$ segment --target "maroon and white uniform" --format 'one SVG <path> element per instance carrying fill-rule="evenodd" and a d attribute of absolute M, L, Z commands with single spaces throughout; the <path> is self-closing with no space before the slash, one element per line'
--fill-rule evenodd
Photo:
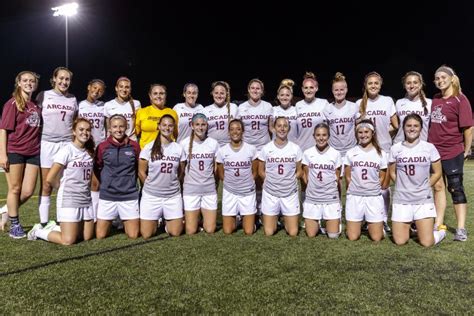
<path fill-rule="evenodd" d="M 228 132 L 228 122 L 236 117 L 237 111 L 237 106 L 233 103 L 229 104 L 230 112 L 228 109 L 226 105 L 219 107 L 214 104 L 209 105 L 202 110 L 202 113 L 205 114 L 208 119 L 208 136 L 213 138 L 218 141 L 220 147 L 230 142 L 230 138 Z M 229 115 L 229 111 L 230 113 L 230 118 Z"/>
<path fill-rule="evenodd" d="M 298 139 L 298 126 L 296 109 L 294 106 L 290 106 L 286 109 L 284 109 L 280 106 L 277 106 L 273 107 L 273 112 L 272 117 L 274 122 L 276 118 L 281 117 L 285 117 L 289 120 L 290 129 L 288 133 L 288 140 L 292 142 L 297 143 Z"/>
<path fill-rule="evenodd" d="M 244 131 L 243 138 L 246 143 L 254 145 L 257 149 L 257 151 L 260 151 L 262 147 L 270 141 L 269 124 L 269 120 L 273 113 L 273 110 L 271 104 L 261 99 L 257 105 L 252 105 L 247 101 L 241 104 L 238 108 L 236 118 L 241 119 L 244 125 Z"/>
<path fill-rule="evenodd" d="M 104 123 L 105 119 L 104 112 L 104 102 L 97 100 L 93 103 L 92 103 L 87 100 L 84 100 L 79 103 L 79 116 L 89 120 L 91 124 L 91 134 L 93 138 L 95 145 L 98 146 L 98 144 L 104 141 L 106 136 L 105 131 L 105 127 Z"/>
<path fill-rule="evenodd" d="M 422 119 L 423 125 L 420 137 L 421 140 L 427 141 L 428 135 L 428 131 L 430 123 L 431 107 L 432 99 L 425 99 L 427 103 L 426 107 L 427 111 L 425 115 L 425 109 L 419 99 L 415 101 L 410 100 L 407 98 L 403 98 L 396 101 L 395 107 L 397 115 L 400 123 L 400 127 L 394 140 L 394 144 L 405 140 L 405 137 L 402 125 L 404 120 L 407 115 L 412 114 L 418 114 Z"/>
<path fill-rule="evenodd" d="M 120 103 L 116 98 L 109 101 L 104 104 L 104 113 L 105 117 L 109 118 L 115 114 L 120 114 L 124 116 L 127 120 L 127 128 L 126 133 L 132 140 L 136 141 L 135 128 L 135 119 L 137 111 L 141 108 L 141 103 L 137 100 L 133 100 L 134 111 L 130 102 L 131 101 L 127 101 Z"/>
<path fill-rule="evenodd" d="M 174 105 L 173 110 L 178 114 L 178 136 L 176 141 L 179 143 L 185 138 L 190 136 L 192 129 L 191 127 L 192 123 L 192 118 L 194 114 L 198 113 L 202 113 L 204 108 L 201 104 L 197 104 L 193 107 L 188 106 L 185 102 Z"/>
<path fill-rule="evenodd" d="M 366 114 L 363 118 L 372 120 L 374 126 L 376 130 L 378 143 L 383 150 L 388 153 L 392 144 L 392 139 L 390 135 L 389 130 L 391 122 L 391 117 L 396 114 L 395 106 L 392 98 L 387 96 L 380 95 L 374 100 L 368 99 L 367 103 Z M 357 100 L 357 105 L 360 106 L 361 100 Z"/>
<path fill-rule="evenodd" d="M 325 109 L 324 114 L 327 120 L 327 122 L 330 128 L 330 132 L 329 145 L 341 153 L 341 156 L 344 157 L 347 151 L 355 146 L 357 142 L 355 136 L 355 124 L 359 111 L 358 105 L 352 102 L 346 100 L 344 106 L 339 107 L 332 103 Z"/>
<path fill-rule="evenodd" d="M 297 114 L 298 134 L 298 139 L 297 143 L 303 151 L 315 145 L 314 135 L 314 127 L 318 124 L 324 122 L 326 119 L 324 112 L 327 106 L 329 105 L 326 99 L 316 98 L 310 103 L 308 103 L 304 100 L 299 101 L 295 104 Z"/>

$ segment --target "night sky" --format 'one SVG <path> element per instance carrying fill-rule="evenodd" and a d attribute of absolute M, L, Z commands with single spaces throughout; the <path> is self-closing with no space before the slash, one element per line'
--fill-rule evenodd
<path fill-rule="evenodd" d="M 182 101 L 181 90 L 185 82 L 196 82 L 200 88 L 199 102 L 205 105 L 211 104 L 210 83 L 216 80 L 226 80 L 231 84 L 232 100 L 244 100 L 248 80 L 257 77 L 264 81 L 266 90 L 265 100 L 273 101 L 280 80 L 289 77 L 297 82 L 295 93 L 299 97 L 301 81 L 304 71 L 314 71 L 320 83 L 319 97 L 331 97 L 330 83 L 335 71 L 342 71 L 347 77 L 350 97 L 358 99 L 361 95 L 363 76 L 374 69 L 384 77 L 383 94 L 398 99 L 404 94 L 400 81 L 404 73 L 410 70 L 420 71 L 425 76 L 427 96 L 431 97 L 436 91 L 432 82 L 435 69 L 442 64 L 448 64 L 458 72 L 464 93 L 474 102 L 474 68 L 471 64 L 474 56 L 474 20 L 472 16 L 474 4 L 454 1 L 444 2 L 440 5 L 432 1 L 359 1 L 348 3 L 340 1 L 314 1 L 312 6 L 309 2 L 287 1 L 285 5 L 277 5 L 276 1 L 255 5 L 259 2 L 233 1 L 208 2 L 202 1 L 169 1 L 77 0 L 80 6 L 78 15 L 69 19 L 69 67 L 74 73 L 71 91 L 80 100 L 85 99 L 87 82 L 94 78 L 102 78 L 108 87 L 103 100 L 114 98 L 115 79 L 123 75 L 131 77 L 134 97 L 144 104 L 149 104 L 147 93 L 150 83 L 164 83 L 168 88 L 168 107 Z M 0 86 L 3 104 L 10 96 L 15 75 L 21 70 L 32 70 L 42 75 L 39 90 L 49 89 L 49 79 L 54 68 L 65 64 L 65 22 L 63 17 L 53 17 L 50 8 L 65 3 L 60 1 L 14 0 L 0 3 L 0 36 L 2 40 Z M 381 3 L 390 8 L 381 9 Z"/>

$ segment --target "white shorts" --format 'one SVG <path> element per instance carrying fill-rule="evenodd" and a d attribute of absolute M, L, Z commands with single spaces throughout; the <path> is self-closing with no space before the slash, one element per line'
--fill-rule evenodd
<path fill-rule="evenodd" d="M 90 220 L 94 220 L 95 218 L 93 212 L 92 206 L 88 206 L 90 207 L 70 208 L 57 208 L 57 221 L 60 222 L 72 222 L 72 223 Z"/>
<path fill-rule="evenodd" d="M 183 199 L 184 209 L 186 211 L 196 211 L 201 209 L 210 210 L 217 210 L 218 201 L 217 200 L 217 194 L 213 194 L 209 195 L 183 195 Z"/>
<path fill-rule="evenodd" d="M 110 201 L 99 199 L 97 215 L 97 219 L 106 220 L 113 220 L 119 216 L 121 220 L 126 220 L 139 219 L 139 207 L 138 200 L 118 201 Z"/>
<path fill-rule="evenodd" d="M 229 192 L 223 187 L 222 202 L 222 216 L 236 216 L 239 214 L 242 216 L 256 214 L 257 210 L 256 209 L 256 196 L 255 192 L 249 195 L 245 196 L 240 196 Z"/>
<path fill-rule="evenodd" d="M 163 217 L 167 220 L 171 220 L 176 219 L 183 218 L 183 205 L 182 198 L 180 194 L 178 194 L 172 197 L 157 197 L 149 194 L 142 190 L 142 197 L 140 203 L 140 219 L 147 220 L 158 220 Z"/>
<path fill-rule="evenodd" d="M 360 196 L 352 195 L 348 194 L 346 198 L 345 215 L 347 221 L 359 222 L 365 220 L 371 223 L 384 222 L 384 201 L 382 195 L 374 196 Z"/>
<path fill-rule="evenodd" d="M 262 202 L 261 206 L 262 214 L 271 216 L 275 216 L 280 215 L 280 213 L 284 216 L 294 216 L 300 214 L 300 208 L 298 196 L 298 191 L 288 197 L 284 197 L 280 198 L 272 195 L 264 190 L 263 189 L 262 196 Z"/>
<path fill-rule="evenodd" d="M 342 210 L 340 203 L 323 203 L 319 204 L 308 202 L 303 202 L 303 218 L 307 219 L 318 220 L 324 219 L 325 220 L 331 220 L 340 219 Z"/>
<path fill-rule="evenodd" d="M 40 152 L 40 167 L 43 168 L 51 168 L 54 162 L 54 157 L 59 151 L 59 150 L 69 143 L 67 142 L 55 142 L 43 141 L 42 139 L 41 143 Z"/>
<path fill-rule="evenodd" d="M 404 222 L 406 223 L 422 219 L 429 218 L 434 218 L 437 216 L 435 207 L 434 203 L 428 203 L 422 204 L 417 205 L 411 204 L 392 204 L 392 215 L 391 220 L 397 222 Z"/>

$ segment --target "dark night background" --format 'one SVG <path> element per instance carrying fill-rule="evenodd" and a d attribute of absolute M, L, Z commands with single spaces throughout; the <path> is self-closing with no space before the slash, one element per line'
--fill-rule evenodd
<path fill-rule="evenodd" d="M 206 106 L 212 102 L 209 94 L 211 81 L 226 80 L 231 84 L 232 100 L 243 100 L 247 83 L 251 78 L 258 77 L 266 83 L 266 100 L 273 101 L 280 80 L 287 77 L 297 81 L 295 96 L 301 96 L 300 85 L 304 71 L 314 71 L 320 83 L 319 97 L 330 98 L 330 83 L 335 71 L 342 71 L 348 79 L 350 98 L 360 98 L 364 74 L 374 70 L 384 77 L 383 94 L 398 99 L 404 94 L 400 81 L 406 71 L 415 70 L 424 74 L 427 95 L 431 97 L 436 90 L 432 82 L 435 69 L 444 63 L 453 67 L 460 77 L 463 91 L 474 103 L 474 70 L 471 64 L 474 54 L 474 42 L 472 35 L 474 28 L 473 5 L 468 2 L 398 1 L 361 1 L 346 3 L 339 1 L 315 1 L 310 2 L 288 1 L 283 4 L 268 2 L 221 1 L 217 2 L 93 0 L 77 0 L 80 6 L 78 15 L 69 19 L 69 67 L 74 73 L 71 91 L 80 100 L 85 99 L 87 82 L 93 78 L 102 78 L 108 87 L 103 100 L 114 98 L 114 85 L 118 76 L 125 75 L 131 77 L 134 97 L 148 106 L 147 90 L 151 83 L 164 83 L 168 88 L 168 107 L 182 101 L 181 88 L 187 82 L 196 82 L 200 88 L 199 102 Z M 66 3 L 61 1 L 17 0 L 0 3 L 0 37 L 2 41 L 0 81 L 1 104 L 11 95 L 15 75 L 22 70 L 32 70 L 42 75 L 39 90 L 49 89 L 49 79 L 55 67 L 65 65 L 65 17 L 52 17 L 51 7 Z"/>

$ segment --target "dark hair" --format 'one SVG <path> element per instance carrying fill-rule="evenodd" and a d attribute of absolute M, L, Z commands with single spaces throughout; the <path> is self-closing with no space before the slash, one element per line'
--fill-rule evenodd
<path fill-rule="evenodd" d="M 72 71 L 65 67 L 58 67 L 53 71 L 53 75 L 51 79 L 50 78 L 50 83 L 53 89 L 55 85 L 54 78 L 56 78 L 59 72 L 60 71 L 62 70 L 68 72 L 70 76 L 71 82 L 72 80 L 73 75 Z"/>
<path fill-rule="evenodd" d="M 95 149 L 95 145 L 92 134 L 91 133 L 89 140 L 85 143 L 84 147 L 89 154 L 89 155 L 93 157 L 94 155 Z M 74 131 L 79 123 L 84 122 L 88 124 L 91 129 L 92 127 L 92 125 L 89 120 L 82 117 L 79 117 L 75 119 L 72 126 L 72 130 Z M 73 138 L 74 139 L 75 139 L 74 135 Z"/>
<path fill-rule="evenodd" d="M 361 117 L 364 117 L 366 113 L 368 100 L 368 93 L 367 88 L 366 86 L 369 78 L 372 77 L 378 77 L 380 81 L 381 85 L 383 82 L 383 80 L 380 74 L 374 71 L 372 71 L 367 74 L 364 79 L 363 94 L 363 96 L 360 105 L 359 112 L 361 115 Z"/>
<path fill-rule="evenodd" d="M 229 122 L 228 129 L 230 132 L 230 128 L 231 124 L 236 123 L 240 124 L 242 131 L 243 133 L 244 131 L 244 125 L 241 119 L 233 119 Z"/>
<path fill-rule="evenodd" d="M 413 113 L 409 113 L 404 119 L 402 125 L 402 127 L 405 127 L 406 122 L 411 119 L 413 119 L 419 122 L 422 129 L 423 125 L 423 121 L 419 114 Z"/>
<path fill-rule="evenodd" d="M 313 134 L 313 135 L 315 134 L 317 129 L 322 128 L 326 129 L 329 137 L 330 135 L 330 130 L 329 125 L 323 122 L 322 122 L 318 124 L 317 124 L 314 129 Z"/>
<path fill-rule="evenodd" d="M 160 133 L 158 129 L 158 132 L 152 147 L 151 152 L 151 160 L 153 161 L 158 160 L 162 158 L 163 152 L 161 141 Z M 174 118 L 169 114 L 165 114 L 159 120 L 157 126 L 158 124 L 159 126 L 163 119 L 167 118 L 171 119 L 174 123 L 176 123 Z"/>
<path fill-rule="evenodd" d="M 408 71 L 402 78 L 402 83 L 404 86 L 405 82 L 409 76 L 417 76 L 419 79 L 421 84 L 421 88 L 419 94 L 420 100 L 422 104 L 424 113 L 424 115 L 427 115 L 428 113 L 426 97 L 423 87 L 425 86 L 425 83 L 421 74 L 415 71 Z"/>
<path fill-rule="evenodd" d="M 211 94 L 212 96 L 212 92 L 217 86 L 222 86 L 226 91 L 226 104 L 228 115 L 228 124 L 230 125 L 231 116 L 230 109 L 230 86 L 227 82 L 223 81 L 214 81 L 211 86 L 212 90 L 211 89 Z"/>
<path fill-rule="evenodd" d="M 369 124 L 373 127 L 371 129 L 372 131 L 372 135 L 371 142 L 374 147 L 379 155 L 383 154 L 382 153 L 381 147 L 379 146 L 375 129 L 375 127 L 372 120 L 368 119 L 364 119 L 357 123 L 355 130 L 357 142 L 359 145 L 359 140 L 357 139 L 357 135 L 358 127 L 362 127 L 361 125 L 365 124 Z"/>

